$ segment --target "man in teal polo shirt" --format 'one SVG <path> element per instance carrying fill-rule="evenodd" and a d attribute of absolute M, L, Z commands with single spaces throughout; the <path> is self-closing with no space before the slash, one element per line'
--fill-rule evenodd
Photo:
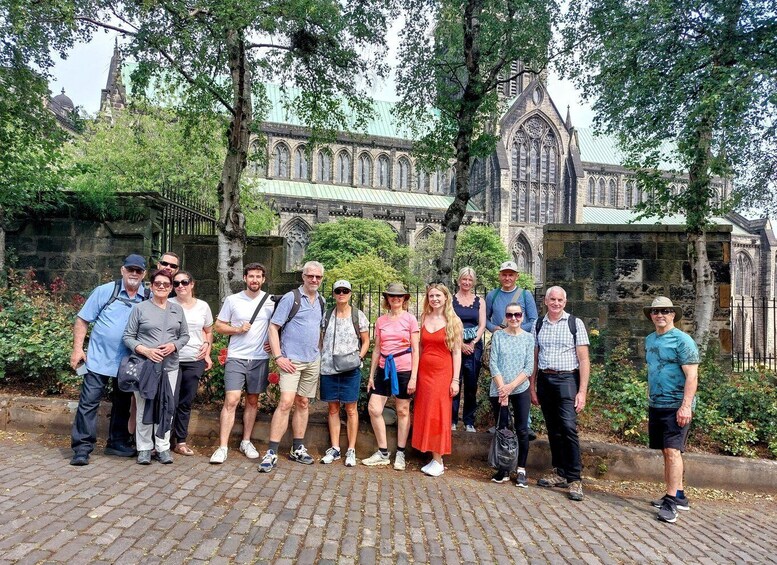
<path fill-rule="evenodd" d="M 78 406 L 71 433 L 71 444 L 74 454 L 70 462 L 74 466 L 87 465 L 96 442 L 97 416 L 100 401 L 108 381 L 112 379 L 112 404 L 109 433 L 105 454 L 128 457 L 136 455 L 131 443 L 128 427 L 132 394 L 119 391 L 116 377 L 121 359 L 130 352 L 124 345 L 122 337 L 133 305 L 145 299 L 145 293 L 142 284 L 146 269 L 145 259 L 139 255 L 133 254 L 125 258 L 121 271 L 122 279 L 98 286 L 91 294 L 78 314 L 73 328 L 74 340 L 70 363 L 72 368 L 81 373 L 85 368 Z M 83 346 L 90 324 L 93 324 L 86 354 Z"/>

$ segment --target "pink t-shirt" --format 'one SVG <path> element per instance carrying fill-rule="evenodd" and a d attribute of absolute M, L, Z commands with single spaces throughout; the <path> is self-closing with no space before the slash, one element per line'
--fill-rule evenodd
<path fill-rule="evenodd" d="M 406 351 L 411 345 L 411 334 L 419 331 L 419 326 L 415 317 L 406 311 L 396 318 L 390 318 L 388 314 L 380 316 L 376 322 L 375 335 L 380 341 L 380 349 L 381 357 L 379 361 L 379 365 L 382 369 L 386 363 L 383 355 L 395 354 Z M 396 367 L 398 372 L 412 371 L 412 353 L 408 353 L 395 358 Z"/>

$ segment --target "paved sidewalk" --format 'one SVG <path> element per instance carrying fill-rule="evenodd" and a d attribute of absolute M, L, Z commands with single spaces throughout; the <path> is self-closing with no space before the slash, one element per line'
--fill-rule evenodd
<path fill-rule="evenodd" d="M 358 563 L 560 563 L 683 562 L 688 563 L 777 562 L 777 503 L 770 497 L 743 496 L 742 502 L 708 500 L 710 493 L 691 499 L 692 510 L 681 514 L 676 525 L 658 523 L 647 501 L 659 494 L 657 485 L 638 484 L 624 490 L 619 483 L 598 483 L 587 489 L 584 503 L 568 502 L 564 490 L 546 490 L 532 485 L 528 490 L 488 482 L 489 472 L 454 465 L 438 480 L 423 476 L 416 461 L 403 474 L 390 468 L 344 467 L 340 461 L 332 465 L 303 466 L 281 457 L 278 470 L 266 476 L 233 448 L 225 465 L 210 466 L 206 457 L 176 457 L 174 465 L 141 467 L 132 460 L 104 456 L 99 447 L 88 467 L 70 467 L 66 438 L 0 432 L 0 563 L 66 561 L 73 563 Z"/>

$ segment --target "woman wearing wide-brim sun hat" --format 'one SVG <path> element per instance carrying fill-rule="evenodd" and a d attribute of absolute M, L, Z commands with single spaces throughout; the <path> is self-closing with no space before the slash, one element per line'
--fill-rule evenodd
<path fill-rule="evenodd" d="M 405 452 L 410 424 L 410 402 L 416 387 L 419 358 L 420 327 L 416 318 L 407 311 L 410 295 L 402 283 L 390 283 L 383 293 L 382 307 L 388 312 L 378 318 L 375 324 L 375 340 L 367 389 L 368 393 L 372 392 L 368 405 L 368 410 L 379 450 L 361 462 L 367 466 L 388 465 L 390 461 L 383 410 L 389 397 L 394 396 L 396 400 L 397 422 L 397 452 L 394 463 L 394 469 L 405 470 Z"/>
<path fill-rule="evenodd" d="M 656 309 L 673 310 L 674 314 L 674 322 L 681 320 L 683 316 L 683 312 L 682 308 L 675 306 L 669 298 L 662 296 L 658 296 L 653 301 L 650 306 L 643 307 L 643 312 L 647 319 L 652 321 L 651 316 L 652 310 Z"/>

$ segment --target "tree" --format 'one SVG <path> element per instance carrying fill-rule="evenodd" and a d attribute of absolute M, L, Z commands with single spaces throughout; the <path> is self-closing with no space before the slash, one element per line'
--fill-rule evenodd
<path fill-rule="evenodd" d="M 408 247 L 397 245 L 397 235 L 385 222 L 355 218 L 348 218 L 332 222 L 316 225 L 311 234 L 310 242 L 306 250 L 305 261 L 314 260 L 321 262 L 326 269 L 331 269 L 354 258 L 366 255 L 375 255 L 400 272 L 407 271 L 409 252 Z"/>
<path fill-rule="evenodd" d="M 354 289 L 365 291 L 369 289 L 379 291 L 385 288 L 389 283 L 401 280 L 400 273 L 384 259 L 372 253 L 363 254 L 341 262 L 332 268 L 325 271 L 325 284 L 321 287 L 328 291 L 333 283 L 339 280 L 348 280 Z"/>
<path fill-rule="evenodd" d="M 640 207 L 645 216 L 684 212 L 695 286 L 695 339 L 703 345 L 707 340 L 715 305 L 713 272 L 708 261 L 705 232 L 711 217 L 738 202 L 773 202 L 774 179 L 761 176 L 749 184 L 749 194 L 737 187 L 728 203 L 716 204 L 713 178 L 774 174 L 774 155 L 770 157 L 772 168 L 759 169 L 764 149 L 775 145 L 777 116 L 777 17 L 773 2 L 758 0 L 576 0 L 570 2 L 570 40 L 581 45 L 575 57 L 567 61 L 567 71 L 580 85 L 596 111 L 596 126 L 606 133 L 617 136 L 627 156 L 625 164 L 636 171 L 640 185 L 655 196 Z M 666 157 L 661 147 L 667 142 L 677 148 L 673 155 L 679 163 L 678 170 L 666 175 L 658 171 L 659 160 Z M 676 195 L 668 184 L 682 174 L 687 171 L 687 186 Z"/>
<path fill-rule="evenodd" d="M 294 0 L 242 2 L 237 0 L 202 0 L 192 4 L 181 0 L 159 3 L 100 0 L 76 14 L 76 19 L 92 30 L 95 26 L 120 32 L 128 39 L 127 52 L 139 62 L 133 74 L 133 85 L 142 89 L 158 86 L 156 79 L 169 86 L 168 93 L 182 114 L 220 113 L 227 116 L 226 153 L 217 188 L 219 207 L 218 233 L 219 249 L 218 258 L 219 288 L 222 298 L 235 291 L 242 281 L 242 258 L 245 245 L 245 216 L 241 206 L 240 179 L 247 162 L 252 134 L 258 131 L 262 111 L 268 104 L 263 81 L 274 82 L 300 89 L 287 99 L 287 107 L 312 129 L 312 142 L 326 138 L 346 123 L 354 129 L 362 126 L 371 106 L 359 85 L 364 85 L 364 77 L 386 70 L 379 60 L 384 48 L 384 32 L 389 11 L 388 0 L 366 3 L 355 0 L 313 2 Z"/>
<path fill-rule="evenodd" d="M 398 70 L 399 116 L 409 124 L 419 140 L 414 146 L 423 166 L 433 170 L 454 160 L 456 194 L 444 217 L 443 230 L 445 241 L 438 265 L 438 279 L 450 286 L 457 236 L 469 199 L 469 174 L 472 157 L 488 155 L 494 151 L 498 133 L 495 128 L 495 117 L 500 109 L 498 87 L 525 73 L 540 73 L 547 64 L 557 6 L 555 0 L 399 0 L 405 11 L 406 26 L 402 32 L 402 45 Z M 518 61 L 525 63 L 524 69 L 514 71 L 511 64 Z"/>

